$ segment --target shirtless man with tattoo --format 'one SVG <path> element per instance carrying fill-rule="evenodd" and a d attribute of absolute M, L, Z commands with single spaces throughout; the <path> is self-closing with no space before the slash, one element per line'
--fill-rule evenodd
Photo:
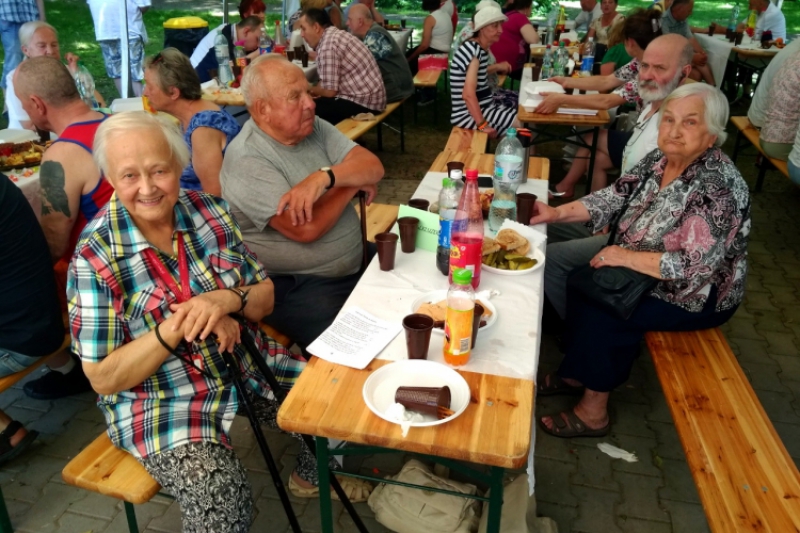
<path fill-rule="evenodd" d="M 92 150 L 95 131 L 107 116 L 91 109 L 83 101 L 68 70 L 58 59 L 50 57 L 30 58 L 19 66 L 14 77 L 14 89 L 24 109 L 37 128 L 54 132 L 60 137 L 45 152 L 40 169 L 40 179 L 42 202 L 41 223 L 54 263 L 60 295 L 64 299 L 66 270 L 83 227 L 106 204 L 114 190 L 101 174 L 92 157 Z M 68 354 L 48 365 L 53 370 L 41 378 L 26 384 L 24 390 L 30 396 L 41 399 L 53 399 L 91 389 L 79 365 Z"/>

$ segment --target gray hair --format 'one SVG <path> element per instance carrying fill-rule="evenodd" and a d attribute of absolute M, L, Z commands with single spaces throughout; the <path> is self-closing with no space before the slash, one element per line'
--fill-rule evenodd
<path fill-rule="evenodd" d="M 28 46 L 34 34 L 39 30 L 45 28 L 50 29 L 58 38 L 58 31 L 51 25 L 42 21 L 37 20 L 24 23 L 20 28 L 18 34 L 21 48 L 23 46 Z"/>
<path fill-rule="evenodd" d="M 267 99 L 268 95 L 267 86 L 265 82 L 266 77 L 262 77 L 260 71 L 264 69 L 266 63 L 279 60 L 288 61 L 282 54 L 269 53 L 271 54 L 262 54 L 252 61 L 250 65 L 246 68 L 240 84 L 241 89 L 247 108 L 251 107 L 257 100 Z"/>
<path fill-rule="evenodd" d="M 679 58 L 679 63 L 678 67 L 681 68 L 692 64 L 693 58 L 695 52 L 693 46 L 691 42 L 687 42 L 681 51 Z"/>
<path fill-rule="evenodd" d="M 717 137 L 715 145 L 722 146 L 727 138 L 727 133 L 725 129 L 729 116 L 729 104 L 727 99 L 719 89 L 712 85 L 701 83 L 687 83 L 675 89 L 662 103 L 659 109 L 659 124 L 663 116 L 664 111 L 671 101 L 693 96 L 697 96 L 702 99 L 704 106 L 704 120 L 710 133 Z"/>
<path fill-rule="evenodd" d="M 109 168 L 107 154 L 109 143 L 115 138 L 126 133 L 130 134 L 139 133 L 143 130 L 155 130 L 161 133 L 170 150 L 173 161 L 179 168 L 179 172 L 187 166 L 190 160 L 189 150 L 176 124 L 163 117 L 142 111 L 132 111 L 113 115 L 104 121 L 96 131 L 93 146 L 93 158 L 96 165 L 105 175 L 109 175 Z"/>

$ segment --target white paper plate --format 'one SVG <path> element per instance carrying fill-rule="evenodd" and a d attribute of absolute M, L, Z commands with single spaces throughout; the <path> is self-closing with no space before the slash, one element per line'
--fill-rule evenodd
<path fill-rule="evenodd" d="M 488 266 L 484 264 L 481 267 L 482 271 L 492 272 L 491 273 L 509 276 L 517 276 L 529 274 L 539 269 L 544 265 L 545 257 L 543 253 L 537 248 L 531 248 L 531 249 L 526 256 L 537 260 L 537 263 L 531 268 L 523 270 L 504 270 Z"/>
<path fill-rule="evenodd" d="M 386 417 L 385 412 L 394 403 L 394 399 L 397 388 L 401 386 L 434 387 L 449 386 L 451 393 L 451 402 L 450 409 L 454 411 L 453 416 L 440 420 L 428 415 L 423 415 L 424 421 L 408 423 L 412 427 L 426 427 L 438 425 L 451 421 L 463 413 L 469 404 L 470 398 L 470 392 L 468 384 L 460 374 L 451 368 L 436 362 L 425 360 L 405 360 L 388 364 L 380 368 L 371 374 L 364 384 L 362 394 L 365 402 L 371 411 L 381 418 L 398 425 L 402 422 Z"/>
<path fill-rule="evenodd" d="M 447 290 L 439 290 L 427 293 L 415 299 L 411 305 L 411 312 L 416 314 L 418 307 L 424 303 L 435 303 L 447 298 Z M 492 314 L 487 320 L 485 325 L 479 329 L 484 330 L 494 325 L 497 320 L 497 308 L 486 298 L 480 300 L 482 305 L 489 310 Z M 443 329 L 434 327 L 432 331 L 440 335 L 443 335 Z"/>
<path fill-rule="evenodd" d="M 0 142 L 7 143 L 18 143 L 37 140 L 39 139 L 39 135 L 35 132 L 31 130 L 21 129 L 6 129 L 4 130 L 0 130 Z"/>

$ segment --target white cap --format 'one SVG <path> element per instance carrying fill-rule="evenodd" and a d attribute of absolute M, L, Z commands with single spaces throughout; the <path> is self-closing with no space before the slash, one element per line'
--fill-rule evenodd
<path fill-rule="evenodd" d="M 474 19 L 474 31 L 477 32 L 484 27 L 497 22 L 503 22 L 507 21 L 507 17 L 502 13 L 501 9 L 490 6 L 476 12 Z"/>
<path fill-rule="evenodd" d="M 498 9 L 502 9 L 501 8 L 500 4 L 494 0 L 482 0 L 475 6 L 475 13 L 487 7 L 494 7 Z"/>

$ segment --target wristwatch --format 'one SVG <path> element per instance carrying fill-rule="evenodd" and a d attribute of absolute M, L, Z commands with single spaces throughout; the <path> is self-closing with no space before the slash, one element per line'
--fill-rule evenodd
<path fill-rule="evenodd" d="M 319 170 L 327 173 L 329 177 L 330 181 L 329 185 L 325 189 L 330 189 L 334 187 L 335 183 L 335 176 L 331 168 L 329 167 L 323 167 L 319 169 Z"/>
<path fill-rule="evenodd" d="M 236 294 L 240 297 L 241 301 L 241 306 L 237 313 L 242 313 L 246 306 L 248 301 L 249 294 L 249 290 L 243 290 L 239 288 L 227 288 Z"/>

